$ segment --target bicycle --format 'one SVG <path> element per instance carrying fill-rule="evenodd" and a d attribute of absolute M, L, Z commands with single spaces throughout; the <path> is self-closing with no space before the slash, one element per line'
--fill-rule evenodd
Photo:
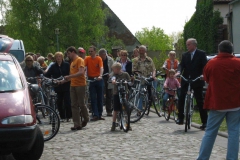
<path fill-rule="evenodd" d="M 120 100 L 120 102 L 122 105 L 122 107 L 120 111 L 117 116 L 117 120 L 118 120 L 117 126 L 119 126 L 121 130 L 122 128 L 124 132 L 128 132 L 128 131 L 130 127 L 130 108 L 129 104 L 130 105 L 127 101 L 127 90 L 126 85 L 127 85 L 129 81 L 123 80 L 117 80 L 116 83 Z M 109 83 L 111 83 L 110 81 Z"/>
<path fill-rule="evenodd" d="M 200 76 L 192 80 L 193 79 L 187 79 L 181 75 L 180 76 L 181 78 L 188 83 L 188 88 L 187 93 L 185 99 L 184 111 L 185 121 L 185 132 L 187 132 L 188 128 L 189 130 L 191 125 L 192 119 L 192 117 L 194 110 L 193 100 L 194 92 L 191 88 L 191 84 L 199 79 L 202 79 L 203 77 L 204 76 Z"/>
<path fill-rule="evenodd" d="M 135 80 L 140 84 L 138 84 L 136 89 L 133 88 L 132 94 L 129 97 L 129 101 L 132 107 L 131 110 L 131 123 L 134 123 L 138 121 L 142 118 L 144 114 L 148 115 L 150 110 L 151 105 L 152 103 L 158 116 L 162 116 L 161 115 L 159 112 L 160 109 L 159 96 L 157 96 L 156 90 L 153 85 L 154 84 L 149 85 L 150 83 L 154 81 L 154 80 L 151 76 L 147 78 L 141 75 L 142 73 L 139 71 L 134 71 L 135 76 L 137 73 L 139 80 Z M 148 91 L 148 86 L 150 86 L 151 92 L 151 96 L 149 96 Z M 142 106 L 141 104 L 142 108 L 140 110 L 139 108 L 139 104 L 141 100 Z M 157 76 L 158 75 L 162 72 L 157 72 Z"/>
<path fill-rule="evenodd" d="M 28 84 L 30 93 L 33 103 L 35 107 L 35 111 L 36 115 L 37 123 L 44 137 L 44 141 L 47 141 L 55 137 L 59 130 L 60 126 L 60 119 L 56 111 L 51 107 L 41 103 L 41 101 L 39 104 L 39 98 L 38 96 L 39 94 L 43 96 L 43 93 L 41 87 L 37 84 L 30 84 L 30 83 Z M 27 79 L 42 79 L 39 77 L 31 77 Z M 42 100 L 44 101 L 44 97 Z"/>
<path fill-rule="evenodd" d="M 167 121 L 171 118 L 170 117 L 171 113 L 175 122 L 177 121 L 177 115 L 178 111 L 177 107 L 178 105 L 178 97 L 177 99 L 176 93 L 177 89 L 163 88 L 166 90 L 173 91 L 174 93 L 174 95 L 173 96 L 169 96 L 168 101 L 167 99 L 166 106 L 167 106 L 164 111 L 164 116 Z"/>

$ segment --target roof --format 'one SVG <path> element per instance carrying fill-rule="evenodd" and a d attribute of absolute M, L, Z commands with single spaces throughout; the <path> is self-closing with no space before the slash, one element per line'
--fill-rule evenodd
<path fill-rule="evenodd" d="M 213 0 L 214 4 L 227 4 L 233 1 L 234 0 Z"/>
<path fill-rule="evenodd" d="M 4 53 L 0 52 L 0 61 L 13 61 L 13 59 L 11 55 L 7 53 Z"/>
<path fill-rule="evenodd" d="M 230 3 L 228 3 L 232 5 L 233 4 L 236 2 L 240 2 L 240 0 L 234 0 Z"/>

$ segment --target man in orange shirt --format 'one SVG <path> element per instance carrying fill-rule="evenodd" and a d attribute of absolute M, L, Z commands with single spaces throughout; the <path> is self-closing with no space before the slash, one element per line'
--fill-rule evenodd
<path fill-rule="evenodd" d="M 67 49 L 67 53 L 69 57 L 72 61 L 70 68 L 70 75 L 68 76 L 64 76 L 65 80 L 60 82 L 61 83 L 72 80 L 71 81 L 70 93 L 71 99 L 72 116 L 74 124 L 74 127 L 71 127 L 71 130 L 80 130 L 88 124 L 89 118 L 88 112 L 85 103 L 85 93 L 86 93 L 85 89 L 86 85 L 85 70 L 84 60 L 77 55 L 77 49 L 76 51 L 75 47 L 70 47 Z M 81 111 L 82 116 L 84 119 L 84 120 L 81 124 L 80 112 Z"/>
<path fill-rule="evenodd" d="M 88 51 L 90 56 L 87 56 L 84 61 L 85 61 L 85 65 L 86 67 L 88 80 L 93 80 L 96 78 L 97 80 L 93 82 L 90 82 L 89 91 L 90 92 L 91 104 L 93 112 L 93 117 L 91 120 L 91 121 L 104 120 L 106 119 L 102 118 L 103 106 L 103 87 L 104 85 L 102 77 L 103 71 L 103 64 L 102 59 L 98 56 L 96 56 L 96 47 L 92 46 L 90 46 Z"/>

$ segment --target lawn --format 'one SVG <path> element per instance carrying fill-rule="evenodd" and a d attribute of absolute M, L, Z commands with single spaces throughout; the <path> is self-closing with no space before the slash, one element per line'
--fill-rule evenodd
<path fill-rule="evenodd" d="M 193 114 L 192 121 L 198 124 L 202 124 L 201 121 L 199 111 L 197 111 L 195 110 Z M 224 119 L 219 129 L 221 131 L 225 131 L 226 132 L 227 131 L 227 127 L 226 120 Z"/>

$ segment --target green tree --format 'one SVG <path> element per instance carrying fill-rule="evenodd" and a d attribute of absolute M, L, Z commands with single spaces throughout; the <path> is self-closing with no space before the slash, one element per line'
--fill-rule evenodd
<path fill-rule="evenodd" d="M 105 16 L 105 12 L 102 8 L 102 0 L 73 0 L 69 1 L 61 0 L 22 0 L 18 1 L 14 0 L 5 1 L 1 0 L 1 6 L 7 10 L 6 14 L 3 15 L 3 19 L 2 24 L 6 25 L 6 32 L 10 37 L 22 39 L 24 41 L 26 50 L 29 51 L 40 52 L 44 54 L 56 51 L 56 38 L 55 29 L 58 28 L 60 29 L 59 38 L 59 42 L 60 50 L 65 50 L 69 46 L 77 46 L 87 47 L 92 44 L 97 46 L 102 41 L 102 37 L 106 36 L 107 28 L 104 24 Z"/>
<path fill-rule="evenodd" d="M 213 8 L 213 4 L 212 0 L 200 0 L 202 1 L 198 1 L 195 12 L 189 21 L 185 24 L 184 29 L 184 38 L 185 42 L 188 38 L 196 38 L 198 42 L 198 47 L 204 50 L 208 53 L 215 53 L 217 50 L 217 46 L 216 41 L 218 37 L 218 28 L 223 22 L 223 17 L 220 16 L 220 12 L 218 11 L 214 11 Z"/>
<path fill-rule="evenodd" d="M 149 50 L 156 51 L 156 50 L 160 50 L 164 51 L 167 50 L 171 50 L 173 48 L 171 39 L 170 38 L 167 34 L 164 33 L 164 30 L 161 29 L 153 26 L 151 30 L 150 30 L 147 28 L 143 28 L 142 31 L 139 31 L 135 33 L 136 38 L 143 44 L 147 46 Z"/>
<path fill-rule="evenodd" d="M 179 51 L 185 50 L 185 44 L 183 34 L 183 32 L 172 32 L 169 36 L 174 45 L 175 50 L 181 50 Z"/>
<path fill-rule="evenodd" d="M 124 48 L 125 50 L 125 45 L 121 39 L 117 39 L 114 35 L 113 37 L 107 37 L 104 41 L 103 39 L 101 46 L 100 44 L 100 48 L 104 48 L 109 52 L 107 53 L 111 53 L 112 51 L 112 47 L 117 46 L 121 46 L 123 50 Z"/>

